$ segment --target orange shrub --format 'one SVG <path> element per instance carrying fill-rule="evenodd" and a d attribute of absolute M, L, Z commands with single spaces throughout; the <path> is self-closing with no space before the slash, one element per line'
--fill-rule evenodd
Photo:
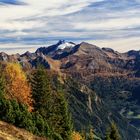
<path fill-rule="evenodd" d="M 72 134 L 72 140 L 84 140 L 80 134 L 80 133 L 74 131 Z"/>

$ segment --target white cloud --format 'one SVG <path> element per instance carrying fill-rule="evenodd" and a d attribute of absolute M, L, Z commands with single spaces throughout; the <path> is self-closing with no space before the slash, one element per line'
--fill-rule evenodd
<path fill-rule="evenodd" d="M 19 5 L 21 6 L 16 5 L 12 5 L 0 6 L 0 27 L 1 29 L 14 30 L 30 29 L 38 27 L 47 27 L 46 24 L 40 23 L 43 21 L 39 19 L 39 17 L 46 16 L 55 16 L 68 14 L 79 11 L 83 8 L 87 6 L 92 2 L 96 1 L 100 1 L 98 0 L 76 0 L 78 1 L 72 0 L 50 0 L 52 1 L 46 0 L 24 0 L 23 2 L 27 3 L 25 4 L 27 5 Z M 34 20 L 31 19 L 34 18 Z M 30 20 L 30 21 L 28 20 L 29 18 Z M 24 19 L 26 20 L 23 20 Z"/>
<path fill-rule="evenodd" d="M 27 5 L 10 5 L 0 6 L 0 44 L 0 52 L 2 46 L 6 47 L 10 46 L 12 48 L 24 48 L 24 44 L 27 49 L 28 44 L 39 44 L 43 45 L 46 40 L 69 39 L 83 41 L 96 39 L 97 45 L 106 46 L 112 47 L 118 50 L 123 51 L 130 49 L 138 49 L 139 44 L 139 40 L 140 30 L 140 5 L 138 4 L 139 0 L 131 2 L 129 1 L 118 1 L 112 4 L 112 0 L 21 0 Z M 20 44 L 6 44 L 5 40 L 8 40 L 8 38 L 16 40 Z M 94 2 L 103 2 L 96 4 L 94 6 Z M 122 47 L 117 47 L 116 43 L 117 44 Z M 126 39 L 127 36 L 130 39 Z M 9 43 L 10 41 L 6 41 Z M 132 6 L 129 5 L 132 4 Z"/>
<path fill-rule="evenodd" d="M 0 25 L 0 29 L 1 29 L 5 30 L 3 29 L 7 30 L 15 30 L 20 31 L 26 29 L 38 28 L 41 27 L 46 26 L 46 22 L 45 24 L 40 21 L 34 21 L 36 22 L 32 21 L 12 21 L 8 22 L 1 22 Z"/>
<path fill-rule="evenodd" d="M 123 39 L 115 39 L 99 40 L 92 40 L 88 41 L 87 39 L 87 42 L 92 43 L 96 45 L 101 47 L 105 47 L 109 48 L 109 47 L 114 49 L 115 50 L 124 53 L 122 52 L 126 52 L 130 50 L 140 50 L 140 37 L 131 37 L 133 38 L 128 38 L 121 40 Z"/>
<path fill-rule="evenodd" d="M 83 22 L 73 23 L 74 29 L 78 29 L 91 30 L 114 30 L 127 29 L 135 27 L 140 26 L 140 17 L 135 18 L 131 17 L 132 18 L 124 18 L 106 19 L 94 21 L 89 22 L 91 21 Z"/>
<path fill-rule="evenodd" d="M 25 53 L 25 51 L 35 52 L 34 51 L 40 46 L 38 45 L 25 45 L 16 43 L 12 44 L 14 43 L 10 43 L 6 44 L 0 44 L 0 52 L 4 52 L 8 54 L 14 54 L 18 53 L 21 54 Z"/>

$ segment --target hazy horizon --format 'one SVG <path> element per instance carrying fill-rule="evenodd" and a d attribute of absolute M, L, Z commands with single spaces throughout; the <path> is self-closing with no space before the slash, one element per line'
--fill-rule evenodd
<path fill-rule="evenodd" d="M 20 44 L 17 44 L 13 46 L 11 44 L 7 44 L 7 46 L 5 47 L 1 47 L 0 49 L 0 53 L 2 52 L 6 53 L 10 55 L 12 54 L 16 54 L 20 53 L 18 54 L 23 54 L 28 51 L 32 53 L 36 51 L 38 48 L 43 47 L 47 47 L 51 45 L 53 45 L 57 43 L 58 43 L 59 39 L 58 41 L 49 42 L 45 44 L 41 45 L 27 45 L 23 46 L 22 44 L 20 47 Z M 118 51 L 120 53 L 124 53 L 129 51 L 132 50 L 140 51 L 140 50 L 139 48 L 135 49 L 123 50 L 123 47 L 122 50 L 111 48 L 115 50 L 113 51 Z M 97 45 L 98 43 L 94 44 L 94 43 L 91 42 L 93 41 L 83 41 L 93 45 L 95 45 L 100 48 L 110 48 L 112 47 L 108 47 L 103 45 L 99 46 Z M 78 44 L 83 42 L 72 42 Z M 105 44 L 105 42 L 99 42 L 100 45 L 101 43 L 104 44 Z"/>

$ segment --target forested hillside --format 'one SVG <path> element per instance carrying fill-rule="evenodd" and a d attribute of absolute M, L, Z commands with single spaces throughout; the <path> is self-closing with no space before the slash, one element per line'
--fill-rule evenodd
<path fill-rule="evenodd" d="M 77 116 L 72 116 L 72 111 L 70 108 L 72 107 L 70 101 L 74 105 L 75 100 L 67 99 L 71 96 L 68 97 L 69 91 L 65 90 L 72 85 L 64 83 L 67 81 L 71 81 L 70 79 L 65 81 L 66 80 L 60 82 L 60 77 L 55 73 L 47 70 L 40 66 L 35 70 L 26 72 L 24 72 L 19 64 L 15 63 L 6 63 L 1 65 L 0 74 L 1 72 L 0 81 L 0 119 L 10 124 L 12 124 L 20 128 L 23 128 L 32 133 L 41 137 L 45 137 L 51 140 L 75 140 L 86 139 L 90 140 L 95 139 L 100 139 L 102 138 L 95 133 L 92 124 L 85 125 L 86 129 L 82 129 L 80 125 L 78 126 L 73 119 L 79 120 L 79 118 L 73 118 Z M 115 124 L 113 124 L 114 128 L 111 127 L 109 131 L 107 130 L 106 138 L 112 135 L 113 128 L 115 133 L 114 136 L 119 138 L 120 136 Z M 72 109 L 76 108 L 80 105 L 76 105 Z M 65 85 L 69 86 L 66 88 Z M 78 110 L 81 111 L 81 109 Z"/>

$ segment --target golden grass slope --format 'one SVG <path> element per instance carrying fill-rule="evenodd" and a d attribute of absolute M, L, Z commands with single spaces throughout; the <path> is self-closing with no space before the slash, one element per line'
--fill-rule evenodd
<path fill-rule="evenodd" d="M 14 127 L 14 126 L 4 122 L 0 121 L 0 140 L 46 140 L 48 139 L 38 137 L 33 135 L 33 134 L 30 133 L 23 129 L 21 129 Z"/>

